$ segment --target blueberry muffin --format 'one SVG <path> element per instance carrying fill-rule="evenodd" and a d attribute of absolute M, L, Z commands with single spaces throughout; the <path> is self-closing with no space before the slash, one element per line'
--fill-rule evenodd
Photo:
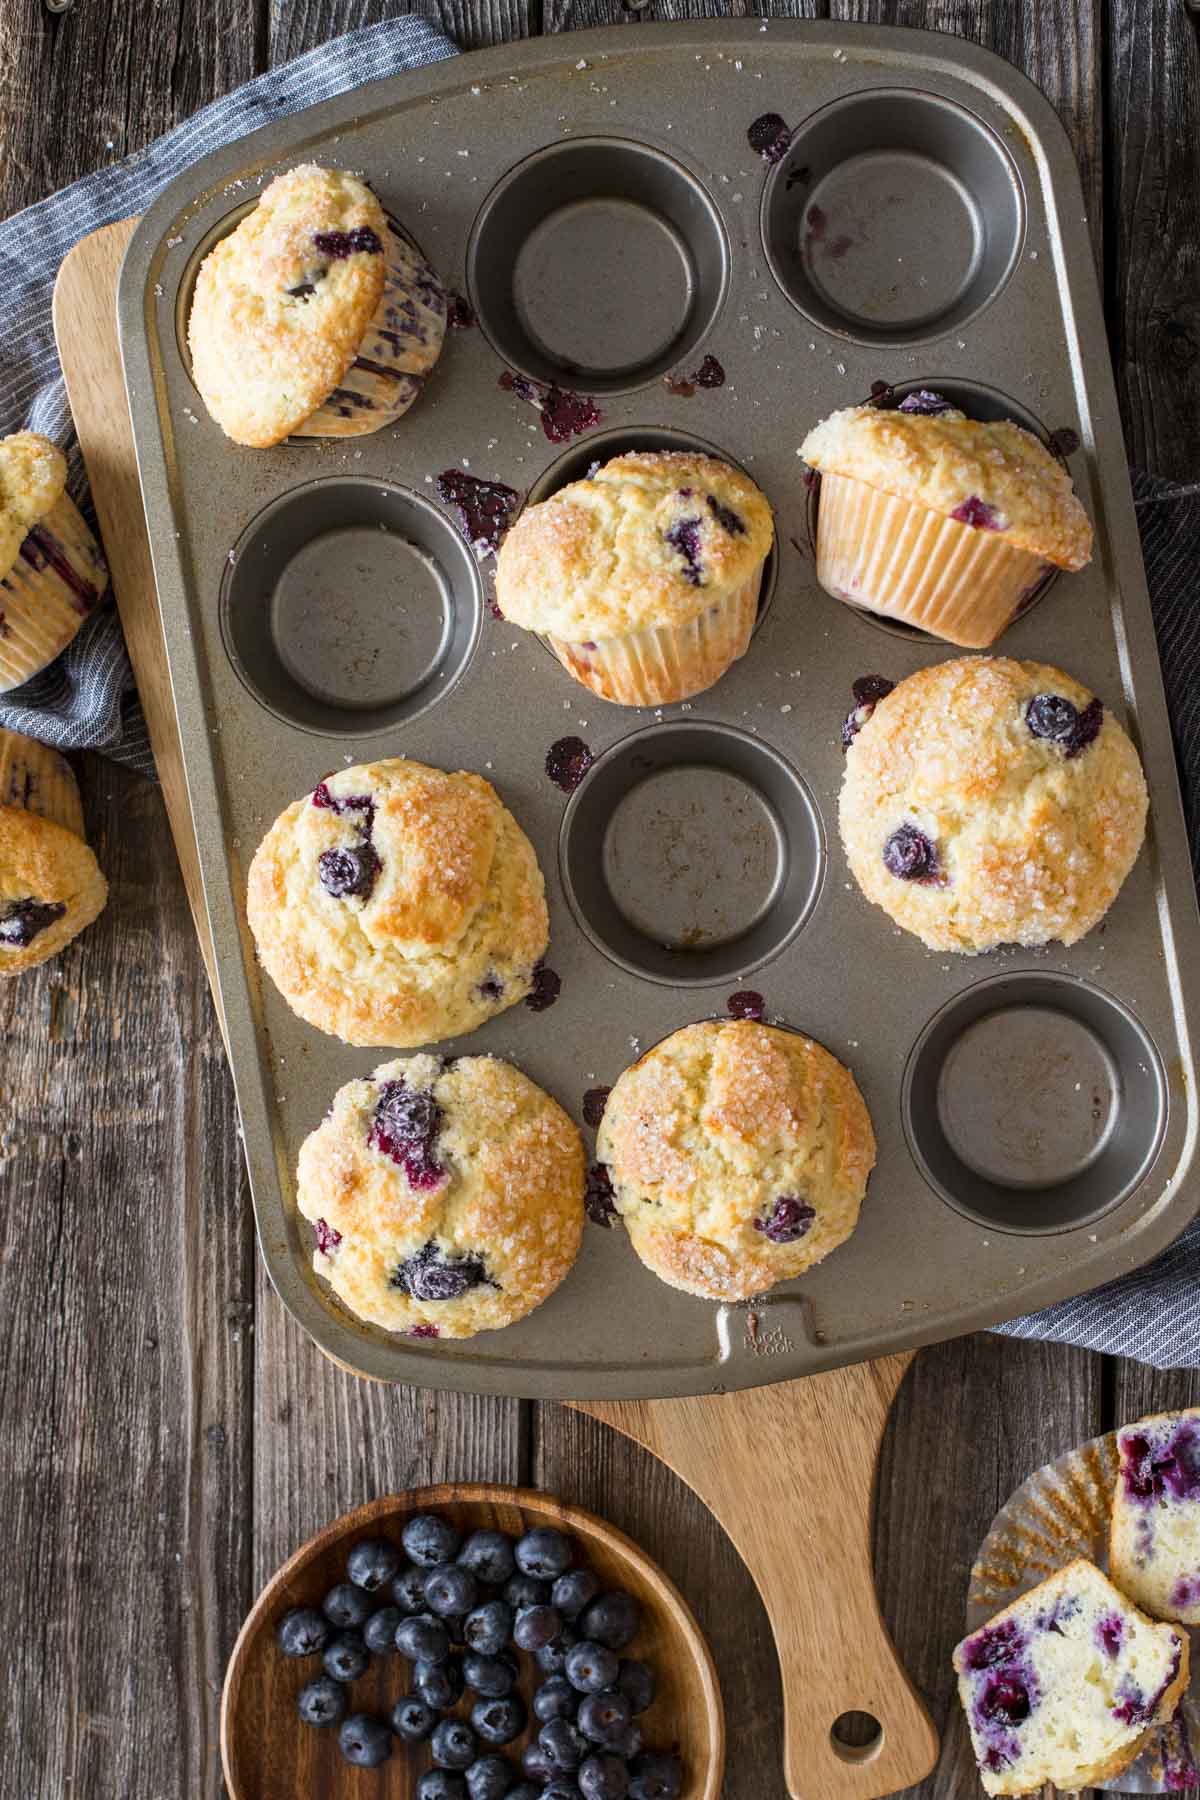
<path fill-rule="evenodd" d="M 1072 1792 L 1119 1775 L 1146 1745 L 1156 1727 L 1170 1720 L 1188 1683 L 1189 1647 L 1185 1632 L 1149 1621 L 1093 1564 L 1079 1558 L 1035 1587 L 958 1645 L 953 1659 L 983 1787 L 991 1795 L 1028 1795 L 1048 1784 Z"/>
<path fill-rule="evenodd" d="M 1097 697 L 1062 671 L 1039 663 L 982 657 L 956 659 L 917 672 L 872 703 L 849 741 L 840 805 L 841 835 L 851 870 L 866 897 L 933 950 L 978 953 L 1004 945 L 1074 944 L 1105 915 L 1137 857 L 1144 835 L 1148 795 L 1138 756 L 1125 731 Z"/>
<path fill-rule="evenodd" d="M 253 211 L 209 253 L 200 267 L 187 326 L 194 379 L 209 413 L 233 441 L 265 448 L 294 435 L 328 437 L 371 433 L 401 416 L 413 403 L 441 351 L 446 326 L 447 300 L 432 270 L 364 182 L 346 173 L 305 163 L 270 182 Z"/>
<path fill-rule="evenodd" d="M 1036 593 L 1052 566 L 1077 571 L 1090 560 L 1093 531 L 1064 467 L 1033 434 L 1009 421 L 973 421 L 934 392 L 922 391 L 909 396 L 894 410 L 867 404 L 837 411 L 808 434 L 799 453 L 821 476 L 817 537 L 817 576 L 822 588 L 848 603 L 903 621 L 965 648 L 989 646 Z"/>
<path fill-rule="evenodd" d="M 763 567 L 775 533 L 769 504 L 748 476 L 716 459 L 689 452 L 637 452 L 619 456 L 522 513 L 498 551 L 496 600 L 506 620 L 543 635 L 562 665 L 581 683 L 603 698 L 625 705 L 658 705 L 687 698 L 712 686 L 745 651 L 756 619 Z"/>
<path fill-rule="evenodd" d="M 101 549 L 65 489 L 67 465 L 64 455 L 47 437 L 24 431 L 0 439 L 0 692 L 8 691 L 40 672 L 66 648 L 107 590 L 108 570 Z"/>
<path fill-rule="evenodd" d="M 1110 1568 L 1113 1579 L 1134 1602 L 1155 1617 L 1200 1627 L 1200 1407 L 1148 1417 L 1117 1432 L 1119 1466 L 1111 1521 Z"/>
<path fill-rule="evenodd" d="M 74 775 L 59 753 L 19 734 L 0 730 L 0 976 L 12 976 L 55 956 L 104 909 L 108 886 L 85 839 L 82 810 Z"/>
<path fill-rule="evenodd" d="M 391 1062 L 339 1089 L 328 1115 L 300 1148 L 296 1202 L 315 1232 L 314 1269 L 357 1317 L 389 1330 L 427 1338 L 461 1338 L 518 1321 L 548 1297 L 569 1272 L 580 1244 L 583 1221 L 584 1155 L 578 1130 L 558 1104 L 517 1069 L 494 1057 L 441 1058 L 425 1054 Z"/>
<path fill-rule="evenodd" d="M 843 1243 L 854 1231 L 875 1157 L 875 1140 L 865 1104 L 851 1074 L 824 1048 L 799 1034 L 747 1020 L 698 1022 L 672 1034 L 621 1075 L 608 1098 L 596 1141 L 601 1167 L 591 1178 L 611 1184 L 611 1199 L 642 1262 L 667 1283 L 699 1296 L 721 1300 L 743 1300 L 801 1274 Z"/>
<path fill-rule="evenodd" d="M 340 770 L 283 811 L 258 848 L 249 871 L 247 913 L 262 964 L 294 1011 L 307 1022 L 353 1044 L 408 1048 L 468 1032 L 529 994 L 549 936 L 544 886 L 533 848 L 490 784 L 477 774 L 445 772 L 400 758 Z"/>

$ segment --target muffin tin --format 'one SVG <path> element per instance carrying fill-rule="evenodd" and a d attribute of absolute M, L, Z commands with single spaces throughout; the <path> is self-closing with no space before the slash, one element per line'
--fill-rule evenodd
<path fill-rule="evenodd" d="M 705 1393 L 790 1377 L 979 1328 L 1095 1285 L 1153 1256 L 1195 1213 L 1196 1102 L 1186 970 L 1200 964 L 1200 931 L 1081 190 L 1065 134 L 1044 97 L 1002 61 L 961 41 L 902 30 L 751 20 L 610 29 L 515 44 L 376 83 L 261 130 L 205 158 L 156 200 L 132 241 L 118 302 L 127 383 L 262 1249 L 280 1296 L 326 1351 L 363 1373 L 435 1386 L 577 1398 Z M 242 906 L 247 862 L 273 818 L 333 767 L 395 754 L 487 774 L 533 840 L 547 881 L 557 1004 L 511 1009 L 447 1050 L 509 1056 L 581 1119 L 583 1098 L 664 1035 L 753 987 L 771 1020 L 806 1030 L 852 1067 L 872 1113 L 880 1154 L 856 1236 L 814 1272 L 748 1307 L 713 1307 L 657 1283 L 617 1231 L 589 1226 L 575 1272 L 521 1324 L 457 1344 L 392 1338 L 344 1314 L 312 1273 L 310 1232 L 291 1202 L 295 1153 L 341 1083 L 386 1059 L 310 1030 L 257 973 Z M 1097 557 L 1085 573 L 1062 579 L 1006 633 L 999 650 L 1065 666 L 1129 724 L 1145 762 L 1153 803 L 1148 844 L 1105 923 L 1078 946 L 964 959 L 929 952 L 866 903 L 849 877 L 836 835 L 842 723 L 857 675 L 904 676 L 953 649 L 827 598 L 815 584 L 799 444 L 810 424 L 882 383 L 930 385 L 1082 440 L 1070 470 L 1097 528 Z M 436 484 L 448 467 L 540 497 L 624 446 L 708 447 L 749 470 L 776 508 L 778 538 L 750 651 L 711 692 L 659 712 L 626 712 L 582 690 L 537 641 L 489 612 L 491 561 L 474 554 Z M 180 326 L 199 258 L 276 172 L 308 157 L 361 171 L 472 310 L 406 420 L 374 436 L 249 452 L 225 441 L 192 388 Z M 595 764 L 569 799 L 545 775 L 546 752 L 565 735 L 585 740 Z M 550 383 L 595 402 L 582 434 L 553 443 L 558 413 L 532 404 Z"/>

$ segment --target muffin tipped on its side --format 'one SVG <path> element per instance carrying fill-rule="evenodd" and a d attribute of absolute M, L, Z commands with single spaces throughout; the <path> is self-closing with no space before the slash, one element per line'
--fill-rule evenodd
<path fill-rule="evenodd" d="M 82 808 L 73 774 L 59 753 L 17 733 L 0 730 L 0 977 L 16 975 L 57 955 L 104 909 L 108 887 L 91 850 L 84 840 Z"/>
<path fill-rule="evenodd" d="M 65 489 L 67 466 L 65 455 L 46 437 L 25 430 L 0 439 L 0 692 L 8 691 L 40 673 L 67 647 L 104 595 L 108 585 L 108 569 L 100 547 Z"/>
<path fill-rule="evenodd" d="M 1120 1465 L 1114 1494 L 1110 1546 L 1110 1565 L 1113 1578 L 1130 1598 L 1154 1617 L 1200 1627 L 1200 1407 L 1147 1417 L 1117 1432 Z"/>

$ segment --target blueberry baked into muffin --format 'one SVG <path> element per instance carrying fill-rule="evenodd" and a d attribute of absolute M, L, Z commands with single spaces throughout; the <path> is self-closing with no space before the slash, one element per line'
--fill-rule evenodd
<path fill-rule="evenodd" d="M 39 673 L 66 648 L 107 590 L 108 572 L 103 553 L 66 490 L 67 458 L 47 437 L 26 430 L 0 439 L 0 692 L 8 691 Z"/>
<path fill-rule="evenodd" d="M 1074 944 L 1106 914 L 1139 853 L 1144 834 L 1148 795 L 1138 756 L 1127 734 L 1099 699 L 1062 671 L 1040 663 L 983 657 L 954 659 L 919 671 L 857 710 L 847 723 L 848 746 L 840 806 L 841 835 L 851 870 L 866 897 L 933 950 L 977 953 L 1005 945 Z"/>
<path fill-rule="evenodd" d="M 247 912 L 262 964 L 294 1011 L 307 1022 L 353 1044 L 408 1048 L 468 1032 L 529 994 L 549 936 L 543 879 L 531 845 L 488 781 L 470 772 L 449 773 L 404 759 L 388 759 L 336 772 L 282 813 L 259 846 L 249 870 Z"/>
<path fill-rule="evenodd" d="M 854 1231 L 875 1157 L 875 1140 L 865 1104 L 850 1072 L 821 1046 L 797 1033 L 747 1020 L 698 1022 L 673 1033 L 620 1076 L 607 1101 L 597 1136 L 598 1168 L 592 1171 L 592 1185 L 606 1188 L 639 1257 L 661 1279 L 694 1295 L 721 1300 L 745 1299 L 801 1274 L 843 1243 Z"/>
<path fill-rule="evenodd" d="M 52 958 L 101 913 L 107 899 L 107 883 L 85 838 L 82 809 L 75 779 L 66 761 L 55 751 L 15 732 L 0 731 L 0 976 L 12 976 Z"/>
<path fill-rule="evenodd" d="M 1046 1782 L 1071 1792 L 1118 1775 L 1143 1749 L 1156 1727 L 1170 1721 L 1188 1682 L 1189 1646 L 1184 1631 L 1148 1620 L 1092 1563 L 1080 1558 L 1035 1587 L 958 1645 L 953 1660 L 983 1786 L 991 1795 L 1024 1795 L 1040 1791 Z"/>
<path fill-rule="evenodd" d="M 1113 1579 L 1132 1600 L 1154 1617 L 1200 1626 L 1200 1407 L 1150 1416 L 1117 1432 L 1119 1466 L 1111 1518 L 1110 1567 Z"/>
<path fill-rule="evenodd" d="M 425 1337 L 465 1337 L 512 1323 L 544 1301 L 568 1273 L 580 1244 L 583 1221 L 584 1159 L 579 1132 L 559 1105 L 516 1068 L 494 1057 L 441 1058 L 425 1054 L 391 1062 L 339 1089 L 328 1115 L 300 1148 L 296 1203 L 315 1231 L 314 1269 L 356 1316 L 389 1330 Z"/>
<path fill-rule="evenodd" d="M 1077 571 L 1091 559 L 1092 529 L 1065 468 L 1033 434 L 1010 421 L 974 421 L 934 392 L 920 391 L 905 398 L 895 410 L 867 404 L 837 411 L 807 434 L 799 455 L 821 475 L 817 535 L 817 577 L 823 589 L 853 605 L 903 621 L 963 647 L 984 649 L 994 641 L 1040 588 L 1051 567 Z"/>
<path fill-rule="evenodd" d="M 496 600 L 505 619 L 543 636 L 562 664 L 583 685 L 607 700 L 635 706 L 664 704 L 698 694 L 713 685 L 748 647 L 757 612 L 763 567 L 775 532 L 769 503 L 748 476 L 716 459 L 689 452 L 637 452 L 619 456 L 522 513 L 499 549 L 496 572 Z"/>
<path fill-rule="evenodd" d="M 274 179 L 264 191 L 255 209 L 207 255 L 199 270 L 187 328 L 194 378 L 208 411 L 231 439 L 251 447 L 269 447 L 292 435 L 326 437 L 368 434 L 397 419 L 412 405 L 442 350 L 447 314 L 446 297 L 432 270 L 364 182 L 347 173 L 306 163 Z"/>

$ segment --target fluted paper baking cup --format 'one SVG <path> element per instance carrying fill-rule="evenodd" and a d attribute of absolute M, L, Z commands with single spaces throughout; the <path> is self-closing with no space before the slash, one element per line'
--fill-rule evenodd
<path fill-rule="evenodd" d="M 987 1623 L 997 1612 L 1078 1557 L 1085 1557 L 1107 1573 L 1109 1524 L 1119 1462 L 1115 1432 L 1090 1441 L 1031 1474 L 996 1514 L 972 1567 L 966 1608 L 966 1630 L 969 1635 Z M 1194 1754 L 1200 1750 L 1200 1630 L 1191 1630 L 1192 1676 L 1174 1722 L 1156 1731 L 1147 1749 L 1115 1777 L 1092 1784 L 1099 1789 L 1129 1794 L 1179 1793 L 1196 1778 L 1187 1779 Z"/>
<path fill-rule="evenodd" d="M 39 673 L 69 644 L 108 588 L 108 571 L 102 551 L 72 500 L 65 493 L 24 539 L 11 570 L 0 580 L 0 692 L 8 691 Z"/>
<path fill-rule="evenodd" d="M 64 827 L 82 838 L 85 834 L 80 796 L 73 772 L 59 752 L 19 733 L 0 729 L 0 805 L 19 806 Z"/>
<path fill-rule="evenodd" d="M 389 224 L 385 289 L 349 370 L 327 400 L 298 427 L 293 435 L 305 437 L 338 437 L 370 434 L 400 418 L 415 402 L 442 349 L 447 320 L 447 299 L 432 269 L 396 225 Z"/>
<path fill-rule="evenodd" d="M 822 476 L 817 517 L 817 579 L 828 593 L 852 605 L 911 625 L 963 648 L 985 648 L 995 641 L 1040 588 L 1048 572 L 1044 560 L 998 536 L 847 477 L 829 474 Z"/>
<path fill-rule="evenodd" d="M 689 698 L 712 687 L 748 647 L 757 614 L 763 564 L 759 565 L 752 577 L 724 599 L 681 626 L 644 629 L 594 643 L 574 643 L 549 636 L 545 640 L 568 672 L 597 695 L 619 704 L 633 706 L 661 705 Z"/>

